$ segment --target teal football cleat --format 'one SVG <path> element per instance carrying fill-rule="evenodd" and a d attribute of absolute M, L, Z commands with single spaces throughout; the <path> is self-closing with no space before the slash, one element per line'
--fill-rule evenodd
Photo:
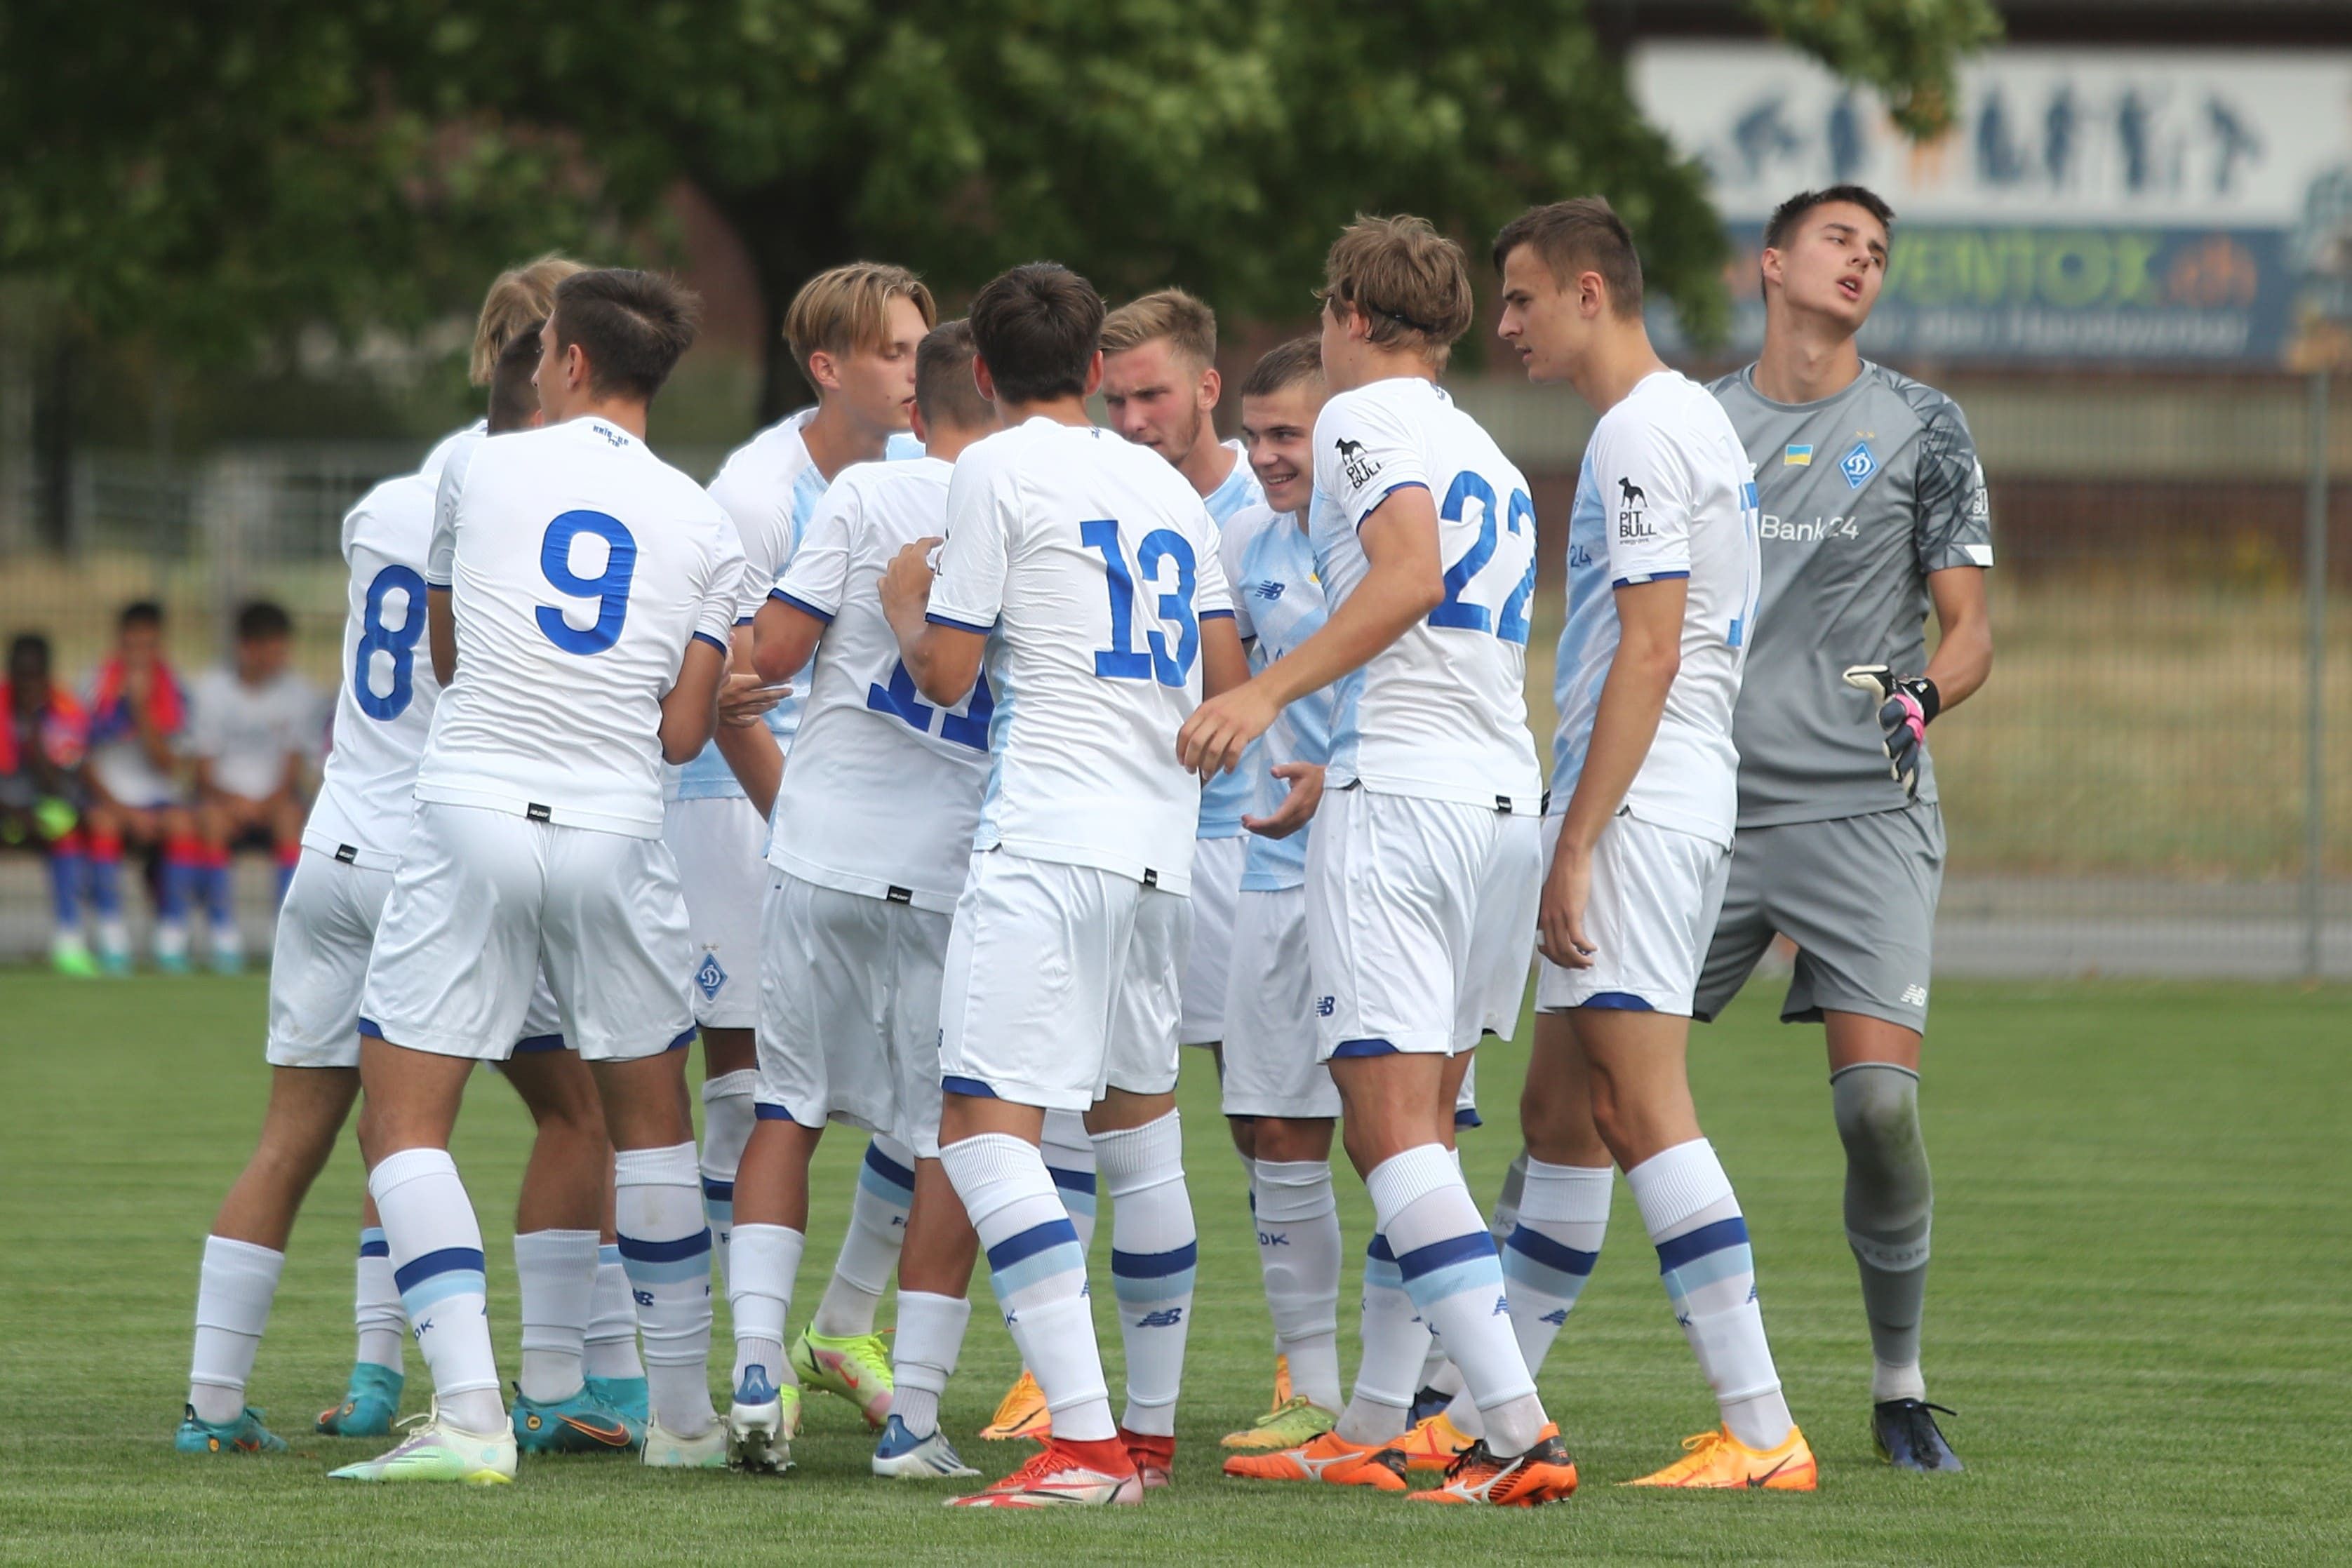
<path fill-rule="evenodd" d="M 320 1435 L 346 1437 L 378 1437 L 389 1435 L 397 1414 L 405 1377 L 400 1371 L 372 1363 L 355 1362 L 342 1401 L 320 1414 L 314 1426 Z"/>
<path fill-rule="evenodd" d="M 196 1455 L 236 1452 L 252 1454 L 286 1452 L 288 1446 L 284 1440 L 268 1429 L 263 1422 L 264 1412 L 248 1406 L 243 1409 L 235 1420 L 218 1425 L 199 1421 L 191 1405 L 184 1407 L 184 1417 L 174 1436 L 173 1447 L 178 1453 Z"/>
<path fill-rule="evenodd" d="M 485 1486 L 511 1484 L 516 1472 L 517 1448 L 512 1431 L 472 1432 L 457 1427 L 440 1414 L 436 1399 L 431 1411 L 409 1417 L 404 1424 L 416 1429 L 386 1454 L 330 1471 L 331 1478 L 381 1483 L 434 1481 Z"/>
<path fill-rule="evenodd" d="M 586 1392 L 599 1403 L 635 1424 L 641 1433 L 649 1417 L 649 1399 L 647 1380 L 642 1375 L 632 1378 L 603 1378 L 589 1376 L 585 1381 Z"/>
<path fill-rule="evenodd" d="M 511 1409 L 511 1425 L 519 1451 L 531 1454 L 605 1453 L 629 1451 L 644 1443 L 644 1427 L 598 1401 L 587 1388 L 562 1401 L 539 1402 L 518 1394 Z"/>

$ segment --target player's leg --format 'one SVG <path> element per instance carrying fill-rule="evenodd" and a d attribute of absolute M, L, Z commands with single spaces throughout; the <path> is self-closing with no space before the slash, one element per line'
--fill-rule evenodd
<path fill-rule="evenodd" d="M 128 928 L 121 902 L 121 866 L 123 855 L 124 813 L 110 800 L 93 799 L 85 815 L 85 847 L 93 928 L 93 946 L 101 971 L 111 976 L 129 972 L 131 962 Z"/>
<path fill-rule="evenodd" d="M 625 1451 L 643 1438 L 625 1412 L 607 1406 L 586 1387 L 585 1340 L 593 1312 L 610 1153 L 598 1091 L 591 1071 L 546 1028 L 561 1021 L 550 1015 L 526 1020 L 526 1035 L 505 1065 L 505 1074 L 534 1121 L 534 1139 L 518 1197 L 513 1246 L 520 1325 L 520 1371 L 510 1418 L 519 1447 L 525 1452 Z"/>
<path fill-rule="evenodd" d="M 193 810 L 178 805 L 126 812 L 127 835 L 138 843 L 158 846 L 161 859 L 155 886 L 155 926 L 152 940 L 157 966 L 168 973 L 184 972 L 189 959 L 189 912 L 201 890 L 207 852 Z"/>
<path fill-rule="evenodd" d="M 319 1414 L 314 1429 L 326 1436 L 380 1437 L 391 1432 L 404 1385 L 404 1352 L 408 1336 L 406 1321 L 394 1283 L 388 1246 L 373 1200 L 363 1189 L 354 1276 L 353 1314 L 356 1342 L 352 1366 L 342 1398 Z"/>
<path fill-rule="evenodd" d="M 768 824 L 740 795 L 669 801 L 666 806 L 663 836 L 677 863 L 689 925 L 693 1008 L 703 1042 L 704 1130 L 699 1162 L 707 1219 L 711 1229 L 718 1289 L 727 1291 L 734 1186 L 742 1150 L 752 1131 L 757 1073 L 756 1031 L 759 1006 L 759 948 L 762 899 L 771 880 L 762 856 Z"/>
<path fill-rule="evenodd" d="M 896 1138 L 877 1132 L 869 1137 L 852 1194 L 848 1224 L 825 1289 L 807 1327 L 793 1344 L 793 1366 L 804 1384 L 840 1395 L 867 1411 L 869 1423 L 878 1426 L 887 1410 L 890 1381 L 887 1353 L 875 1326 L 879 1302 L 898 1268 L 907 1232 L 915 1187 L 915 1153 Z M 858 1034 L 871 1034 L 870 1022 Z"/>
<path fill-rule="evenodd" d="M 87 836 L 84 823 L 73 816 L 70 805 L 62 801 L 37 802 L 28 814 L 30 836 L 43 853 L 52 902 L 51 964 L 57 973 L 71 977 L 93 977 L 100 968 L 91 953 L 83 914 L 84 890 L 88 876 Z"/>
<path fill-rule="evenodd" d="M 1080 1113 L 1049 1109 L 1044 1118 L 1040 1151 L 1075 1230 L 1082 1256 L 1089 1252 L 1098 1207 L 1098 1173 L 1094 1146 Z M 987 1440 L 1043 1439 L 1051 1434 L 1051 1416 L 1034 1375 L 1024 1366 L 978 1435 Z"/>
<path fill-rule="evenodd" d="M 1087 1295 L 1085 1254 L 1038 1145 L 1046 1110 L 1084 1111 L 1102 1083 L 1112 1011 L 1141 888 L 1102 870 L 1030 861 L 1000 851 L 975 854 L 956 913 L 944 966 L 940 1019 L 941 1162 L 987 1256 L 996 1299 L 1017 1346 L 1045 1396 L 1054 1432 L 1043 1450 L 1004 1480 L 961 1501 L 970 1506 L 1027 1506 L 1041 1493 L 1061 1502 L 1134 1502 L 1143 1489 L 1113 1418 Z"/>
<path fill-rule="evenodd" d="M 236 973 L 243 966 L 243 946 L 236 917 L 231 848 L 261 821 L 262 802 L 215 792 L 193 809 L 201 852 L 196 884 L 207 927 L 211 966 L 219 973 Z"/>

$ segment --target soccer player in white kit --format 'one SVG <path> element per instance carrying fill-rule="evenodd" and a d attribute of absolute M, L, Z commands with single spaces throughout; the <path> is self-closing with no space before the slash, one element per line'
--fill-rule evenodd
<path fill-rule="evenodd" d="M 985 670 L 992 698 L 990 781 L 946 958 L 940 1020 L 941 1161 L 986 1250 L 999 1307 L 1052 1412 L 1053 1434 L 1041 1452 L 1003 1481 L 959 1502 L 975 1507 L 1129 1502 L 1168 1479 L 1197 1249 L 1172 1095 L 1178 1071 L 1176 979 L 1185 940 L 1198 783 L 1176 765 L 1173 737 L 1202 689 L 1238 681 L 1246 671 L 1209 517 L 1192 487 L 1165 462 L 1091 424 L 1084 399 L 1099 385 L 1102 303 L 1084 279 L 1052 263 L 1017 267 L 982 289 L 971 306 L 976 379 L 1007 427 L 968 448 L 956 465 L 936 580 L 919 546 L 902 552 L 883 578 L 882 598 L 918 695 L 935 705 L 963 703 Z M 1046 1109 L 1086 1112 L 1105 1186 L 1115 1201 L 1112 1274 L 1127 1354 L 1128 1405 L 1114 1422 L 1091 1319 L 1083 1252 L 1037 1145 Z"/>
<path fill-rule="evenodd" d="M 1737 1199 L 1693 1109 L 1685 1061 L 1694 993 L 1728 878 L 1736 814 L 1738 758 L 1730 731 L 1760 585 L 1754 470 L 1727 413 L 1705 388 L 1666 367 L 1653 350 L 1643 321 L 1641 265 L 1629 232 L 1603 199 L 1584 198 L 1532 209 L 1503 228 L 1493 247 L 1504 295 L 1500 329 L 1537 382 L 1569 382 L 1600 416 L 1583 461 L 1569 540 L 1569 606 L 1558 657 L 1559 720 L 1540 920 L 1539 1026 L 1521 1117 L 1529 1162 L 1517 1223 L 1504 1247 L 1513 1324 L 1529 1364 L 1538 1367 L 1598 1254 L 1609 1204 L 1611 1160 L 1627 1173 L 1678 1320 L 1718 1401 L 1723 1425 L 1639 1485 L 1812 1490 L 1815 1459 L 1790 1416 L 1763 1329 L 1748 1235 Z"/>
<path fill-rule="evenodd" d="M 516 1448 L 498 1400 L 478 1223 L 447 1146 L 473 1062 L 505 1055 L 542 963 L 571 1042 L 595 1072 L 615 1159 L 617 1241 L 639 1304 L 652 1409 L 642 1454 L 648 1466 L 717 1467 L 725 1443 L 707 1391 L 709 1251 L 680 1063 L 669 1049 L 692 1030 L 686 983 L 687 925 L 674 862 L 660 841 L 660 761 L 696 755 L 714 728 L 743 569 L 732 526 L 702 489 L 645 448 L 646 406 L 693 336 L 694 301 L 666 278 L 613 269 L 576 275 L 558 287 L 537 378 L 548 426 L 477 445 L 467 458 L 454 513 L 438 512 L 428 572 L 428 627 L 437 666 L 454 666 L 417 773 L 417 812 L 370 964 L 362 1009 L 362 1147 L 404 1306 L 436 1385 L 433 1419 L 383 1458 L 334 1472 L 359 1480 L 510 1481 Z"/>
<path fill-rule="evenodd" d="M 292 1224 L 358 1093 L 360 987 L 413 811 L 415 775 L 440 686 L 420 648 L 436 486 L 419 473 L 389 480 L 373 489 L 344 519 L 342 551 L 351 571 L 335 739 L 279 921 L 270 974 L 270 1097 L 255 1154 L 227 1196 L 206 1239 L 200 1279 L 187 1413 L 174 1441 L 181 1453 L 279 1452 L 286 1446 L 244 1406 L 245 1390 L 272 1304 Z M 551 998 L 535 996 L 509 1074 L 538 1127 L 518 1207 L 518 1263 L 527 1324 L 549 1292 L 531 1256 L 549 1230 L 569 1218 L 593 1260 L 607 1149 L 593 1086 L 562 1046 Z M 373 1320 L 362 1290 L 362 1354 L 344 1399 L 319 1418 L 327 1435 L 382 1435 L 398 1412 L 404 1322 L 389 1283 Z M 491 384 L 489 429 L 520 429 L 537 420 L 535 332 L 518 339 Z M 549 1442 L 625 1448 L 633 1433 L 609 1406 L 567 1398 L 541 1424 Z M 362 1228 L 360 1275 L 366 1281 L 383 1240 L 371 1214 Z M 583 1391 L 578 1351 L 563 1395 Z M 585 1215 L 575 1211 L 583 1162 L 589 1176 Z M 585 1274 L 571 1283 L 574 1296 L 588 1287 Z"/>
<path fill-rule="evenodd" d="M 750 623 L 793 554 L 831 479 L 851 465 L 904 454 L 914 397 L 916 345 L 937 319 L 929 289 L 905 267 L 861 260 L 823 271 L 799 287 L 784 314 L 784 346 L 819 401 L 755 434 L 726 460 L 709 490 L 735 524 L 749 563 L 732 661 L 737 672 L 751 670 Z M 733 1193 L 742 1150 L 754 1121 L 760 937 L 770 824 L 746 800 L 747 790 L 770 798 L 803 712 L 811 672 L 799 666 L 781 676 L 793 688 L 767 713 L 764 727 L 727 726 L 698 758 L 665 772 L 665 837 L 677 861 L 693 937 L 692 990 L 705 1051 L 703 1188 L 722 1286 L 731 1242 Z M 879 1426 L 890 1389 L 889 1358 L 874 1329 L 875 1312 L 895 1264 L 911 1196 L 911 1154 L 884 1134 L 862 1171 L 840 1257 L 815 1320 L 790 1351 L 804 1382 L 846 1399 Z"/>
<path fill-rule="evenodd" d="M 990 693 L 983 678 L 961 706 L 934 708 L 917 696 L 877 597 L 879 575 L 904 546 L 940 537 L 953 460 L 996 423 L 972 380 L 970 328 L 957 321 L 932 329 L 919 348 L 917 431 L 927 455 L 911 462 L 854 464 L 831 486 L 756 622 L 755 664 L 766 676 L 814 669 L 801 727 L 776 798 L 763 936 L 758 1124 L 743 1151 L 729 1286 L 737 1353 L 729 1427 L 731 1462 L 756 1472 L 785 1469 L 802 1397 L 783 1362 L 784 1332 L 807 1225 L 809 1162 L 829 1119 L 890 1135 L 915 1154 L 914 1195 L 901 1257 L 894 1381 L 880 1391 L 888 1417 L 873 1462 L 877 1474 L 916 1477 L 971 1476 L 938 1424 L 939 1399 L 961 1348 L 976 1241 L 938 1162 L 940 985 L 951 914 L 965 875 L 986 777 Z"/>
<path fill-rule="evenodd" d="M 1379 1223 L 1366 1287 L 1400 1287 L 1460 1370 L 1486 1432 L 1423 1498 L 1444 1502 L 1533 1505 L 1572 1493 L 1576 1470 L 1543 1409 L 1502 1312 L 1504 1287 L 1491 1237 L 1451 1152 L 1455 1092 L 1479 1039 L 1515 1029 L 1527 978 L 1537 887 L 1541 787 L 1521 692 L 1535 563 L 1535 512 L 1523 478 L 1484 432 L 1434 382 L 1453 343 L 1470 324 L 1473 304 L 1465 257 L 1423 219 L 1360 218 L 1342 233 L 1328 256 L 1321 357 L 1330 394 L 1316 422 L 1313 540 L 1331 612 L 1325 626 L 1232 694 L 1208 700 L 1184 727 L 1180 755 L 1191 768 L 1229 768 L 1298 696 L 1340 682 L 1328 784 L 1307 852 L 1307 918 L 1319 1051 L 1342 1094 L 1347 1150 L 1366 1181 Z M 1387 1446 L 1403 1435 L 1426 1343 L 1398 1333 L 1395 1349 L 1369 1346 L 1349 1406 L 1332 1432 L 1264 1459 L 1261 1479 L 1333 1481 L 1403 1491 L 1404 1454 Z"/>

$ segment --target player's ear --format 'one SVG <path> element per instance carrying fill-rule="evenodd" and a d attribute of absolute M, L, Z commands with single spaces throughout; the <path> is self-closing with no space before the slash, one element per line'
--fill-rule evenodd
<path fill-rule="evenodd" d="M 972 372 L 976 389 L 980 396 L 992 406 L 996 403 L 997 398 L 992 376 L 984 360 L 976 354 L 972 361 Z"/>
<path fill-rule="evenodd" d="M 1220 373 L 1213 365 L 1204 371 L 1200 386 L 1200 403 L 1204 410 L 1213 410 L 1221 400 L 1222 383 Z"/>
<path fill-rule="evenodd" d="M 840 383 L 839 367 L 834 356 L 823 349 L 810 352 L 805 368 L 807 377 L 813 387 L 820 392 L 838 391 Z"/>
<path fill-rule="evenodd" d="M 928 447 L 930 444 L 928 423 L 919 402 L 909 408 L 909 431 L 916 440 Z"/>
<path fill-rule="evenodd" d="M 1597 319 L 1608 310 L 1605 282 L 1597 272 L 1586 271 L 1578 276 L 1579 314 L 1589 319 Z"/>
<path fill-rule="evenodd" d="M 1086 374 L 1084 385 L 1084 395 L 1091 397 L 1099 389 L 1104 371 L 1104 357 L 1100 350 L 1097 349 L 1091 355 Z"/>

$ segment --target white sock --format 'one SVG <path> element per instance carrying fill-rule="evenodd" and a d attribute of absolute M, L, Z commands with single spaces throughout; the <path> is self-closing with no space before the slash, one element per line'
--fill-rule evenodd
<path fill-rule="evenodd" d="M 755 1123 L 756 1071 L 744 1069 L 705 1081 L 701 1092 L 704 1112 L 704 1134 L 699 1167 L 705 1211 L 713 1239 L 713 1261 L 719 1291 L 727 1291 L 730 1239 L 731 1234 L 734 1184 L 741 1155 Z"/>
<path fill-rule="evenodd" d="M 1412 1302 L 1386 1236 L 1376 1231 L 1368 1243 L 1360 1306 L 1361 1358 L 1350 1399 L 1337 1426 L 1338 1436 L 1353 1444 L 1380 1444 L 1402 1434 L 1408 1427 L 1415 1382 L 1430 1346 L 1430 1332 Z"/>
<path fill-rule="evenodd" d="M 407 1325 L 394 1280 L 388 1245 L 381 1227 L 365 1227 L 361 1230 L 355 1273 L 354 1316 L 357 1340 L 355 1362 L 384 1366 L 395 1373 L 402 1373 Z"/>
<path fill-rule="evenodd" d="M 405 1315 L 425 1360 L 443 1414 L 460 1429 L 480 1433 L 504 1432 L 508 1424 L 488 1322 L 485 1268 L 480 1230 L 467 1194 L 447 1150 L 412 1147 L 385 1157 L 370 1174 L 369 1186 L 382 1221 Z"/>
<path fill-rule="evenodd" d="M 782 1349 L 792 1294 L 806 1239 L 802 1231 L 777 1225 L 748 1224 L 738 1226 L 730 1283 L 730 1314 L 736 1343 L 733 1383 L 740 1387 L 748 1370 L 757 1365 L 771 1386 L 787 1387 L 796 1381 Z"/>
<path fill-rule="evenodd" d="M 1367 1173 L 1366 1186 L 1411 1298 L 1459 1370 L 1485 1424 L 1486 1437 L 1498 1455 L 1517 1455 L 1535 1446 L 1545 1423 L 1542 1409 L 1510 1328 L 1501 1270 L 1486 1226 L 1447 1150 L 1434 1142 L 1401 1152 Z"/>
<path fill-rule="evenodd" d="M 1056 1436 L 1071 1441 L 1107 1441 L 1116 1435 L 1087 1296 L 1085 1259 L 1074 1228 L 1038 1150 L 1015 1136 L 992 1134 L 968 1138 L 941 1149 L 941 1160 L 988 1256 L 992 1283 L 1008 1328 L 1046 1399 Z"/>
<path fill-rule="evenodd" d="M 1275 1162 L 1256 1161 L 1255 1211 L 1263 1282 L 1280 1351 L 1288 1358 L 1293 1390 L 1324 1410 L 1337 1412 L 1341 1404 L 1337 1329 L 1337 1310 L 1341 1266 L 1341 1235 L 1328 1161 Z"/>
<path fill-rule="evenodd" d="M 207 1236 L 202 1258 L 188 1399 L 198 1419 L 216 1426 L 235 1420 L 246 1407 L 245 1393 L 286 1258 L 281 1251 L 220 1236 Z"/>
<path fill-rule="evenodd" d="M 635 1302 L 617 1243 L 600 1244 L 589 1322 L 584 1337 L 584 1375 L 593 1378 L 625 1381 L 641 1378 L 646 1375 L 637 1353 L 637 1325 Z"/>
<path fill-rule="evenodd" d="M 1662 1281 L 1732 1436 L 1753 1449 L 1770 1449 L 1784 1441 L 1792 1425 L 1762 1323 L 1747 1229 L 1730 1183 L 1707 1140 L 1701 1138 L 1669 1148 L 1625 1173 L 1660 1259 Z"/>
<path fill-rule="evenodd" d="M 1488 1230 L 1499 1250 L 1517 1224 L 1530 1158 L 1524 1145 L 1508 1166 L 1492 1213 Z"/>
<path fill-rule="evenodd" d="M 1613 1168 L 1558 1166 L 1528 1159 L 1524 1170 L 1524 1192 L 1516 1226 L 1503 1249 L 1502 1262 L 1514 1331 L 1529 1375 L 1538 1375 L 1550 1347 L 1595 1265 L 1606 1231 L 1613 1185 Z"/>
<path fill-rule="evenodd" d="M 812 1332 L 826 1337 L 845 1337 L 872 1334 L 880 1300 L 898 1264 L 913 1199 L 913 1152 L 879 1134 L 869 1141 L 854 1195 L 848 1228 L 825 1291 L 813 1318 Z"/>
<path fill-rule="evenodd" d="M 615 1219 L 620 1252 L 637 1301 L 651 1413 L 666 1431 L 681 1437 L 698 1437 L 716 1423 L 707 1384 L 712 1320 L 709 1231 L 700 1203 L 697 1151 L 690 1141 L 664 1148 L 620 1150 L 615 1158 Z"/>
<path fill-rule="evenodd" d="M 1095 1135 L 1100 1177 L 1114 1204 L 1111 1269 L 1127 1363 L 1127 1400 L 1119 1426 L 1139 1435 L 1173 1437 L 1197 1268 L 1197 1235 L 1183 1170 L 1181 1115 L 1172 1110 L 1147 1124 Z"/>
<path fill-rule="evenodd" d="M 1042 1155 L 1074 1228 L 1082 1254 L 1089 1250 L 1097 1216 L 1097 1161 L 1092 1140 L 1078 1113 L 1048 1110 L 1045 1114 L 1040 1146 Z"/>
<path fill-rule="evenodd" d="M 940 1399 L 957 1364 L 971 1311 L 970 1302 L 963 1298 L 901 1290 L 898 1302 L 898 1320 L 893 1355 L 894 1388 L 890 1413 L 899 1417 L 909 1434 L 920 1439 L 937 1432 Z"/>
<path fill-rule="evenodd" d="M 515 1235 L 513 1241 L 521 1328 L 520 1391 L 526 1397 L 541 1403 L 559 1402 L 578 1394 L 583 1386 L 585 1336 L 592 1312 L 599 1249 L 598 1234 L 593 1230 L 547 1229 Z"/>

